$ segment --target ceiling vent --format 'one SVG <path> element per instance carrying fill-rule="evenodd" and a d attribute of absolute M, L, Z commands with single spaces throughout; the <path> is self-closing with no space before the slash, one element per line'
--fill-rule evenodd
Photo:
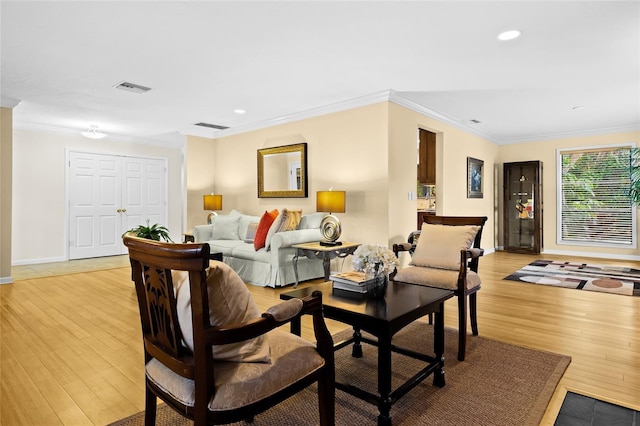
<path fill-rule="evenodd" d="M 114 86 L 117 90 L 118 89 L 124 90 L 140 94 L 145 93 L 151 90 L 151 88 L 124 81 Z"/>
<path fill-rule="evenodd" d="M 199 123 L 195 123 L 196 126 L 206 127 L 209 128 L 221 130 L 227 129 L 230 127 L 218 125 L 201 122 Z"/>
<path fill-rule="evenodd" d="M 470 122 L 476 124 L 481 124 L 481 121 L 476 119 L 471 119 Z"/>

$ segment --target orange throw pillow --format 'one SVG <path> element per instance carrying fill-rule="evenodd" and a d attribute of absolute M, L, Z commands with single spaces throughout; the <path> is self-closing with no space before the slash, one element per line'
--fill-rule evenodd
<path fill-rule="evenodd" d="M 276 209 L 269 212 L 265 211 L 260 220 L 254 239 L 254 247 L 256 251 L 264 247 L 265 247 L 267 234 L 272 224 L 277 217 L 280 212 Z"/>

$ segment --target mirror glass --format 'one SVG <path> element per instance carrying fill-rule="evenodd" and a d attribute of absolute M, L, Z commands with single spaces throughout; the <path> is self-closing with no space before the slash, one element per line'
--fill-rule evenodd
<path fill-rule="evenodd" d="M 258 198 L 284 198 L 307 197 L 307 176 L 306 143 L 269 148 L 259 149 L 257 158 L 258 164 Z"/>

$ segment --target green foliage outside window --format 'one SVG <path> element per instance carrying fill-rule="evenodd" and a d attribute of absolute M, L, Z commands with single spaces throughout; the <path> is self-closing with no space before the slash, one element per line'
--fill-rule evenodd
<path fill-rule="evenodd" d="M 630 185 L 629 196 L 632 203 L 636 206 L 640 206 L 640 148 L 634 148 L 630 150 L 630 179 L 631 183 Z"/>
<path fill-rule="evenodd" d="M 605 148 L 590 150 L 566 151 L 561 155 L 562 167 L 562 241 L 573 242 L 622 245 L 628 245 L 632 240 L 632 217 L 635 213 L 632 209 L 633 195 L 640 201 L 640 153 L 636 153 L 638 158 L 636 170 L 636 184 L 637 192 L 633 193 L 631 158 L 631 148 Z"/>

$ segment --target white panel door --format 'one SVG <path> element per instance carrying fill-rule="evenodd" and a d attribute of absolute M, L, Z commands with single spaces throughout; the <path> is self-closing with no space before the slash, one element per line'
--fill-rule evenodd
<path fill-rule="evenodd" d="M 122 253 L 120 234 L 121 221 L 119 209 L 121 196 L 121 157 L 70 152 L 69 195 L 70 211 L 69 232 L 70 259 L 113 255 Z"/>
<path fill-rule="evenodd" d="M 146 224 L 146 220 L 166 226 L 166 165 L 165 160 L 84 153 L 70 152 L 69 192 L 70 212 L 69 225 L 69 258 L 74 259 L 126 254 L 126 249 L 122 243 L 121 237 L 124 232 L 141 224 Z"/>
<path fill-rule="evenodd" d="M 145 225 L 148 218 L 151 224 L 157 223 L 166 227 L 165 213 L 166 209 L 165 172 L 165 160 L 128 157 L 123 157 L 122 199 L 123 219 L 124 225 L 123 232 L 144 223 Z"/>

